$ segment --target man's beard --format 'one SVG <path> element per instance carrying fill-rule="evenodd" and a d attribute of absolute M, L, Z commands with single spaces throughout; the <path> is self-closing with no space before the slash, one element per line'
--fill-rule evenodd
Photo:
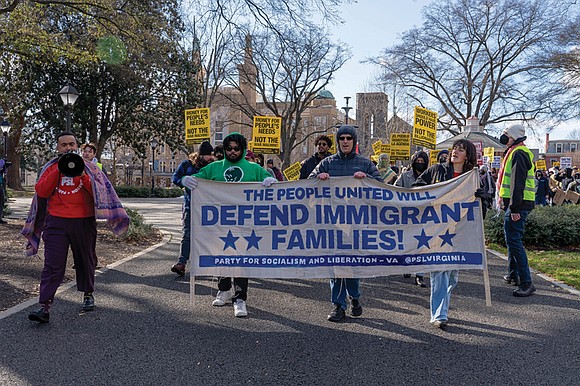
<path fill-rule="evenodd" d="M 237 153 L 232 153 L 227 152 L 225 153 L 225 157 L 229 162 L 234 163 L 238 162 L 244 157 L 244 153 L 243 151 L 237 156 L 233 156 L 233 154 L 235 154 Z"/>
<path fill-rule="evenodd" d="M 206 159 L 204 157 L 200 157 L 202 158 L 199 158 L 197 162 L 199 167 L 200 167 L 200 168 L 205 166 L 209 164 L 210 162 Z"/>

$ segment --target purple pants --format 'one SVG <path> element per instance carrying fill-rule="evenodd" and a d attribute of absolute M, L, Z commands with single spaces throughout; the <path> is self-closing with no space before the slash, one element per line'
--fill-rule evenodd
<path fill-rule="evenodd" d="M 96 221 L 94 217 L 86 218 L 69 218 L 55 217 L 48 214 L 42 236 L 45 248 L 44 259 L 44 265 L 41 276 L 39 304 L 49 304 L 53 302 L 54 296 L 64 277 L 69 247 L 72 251 L 76 274 L 77 290 L 84 292 L 94 292 L 94 287 L 96 260 Z"/>

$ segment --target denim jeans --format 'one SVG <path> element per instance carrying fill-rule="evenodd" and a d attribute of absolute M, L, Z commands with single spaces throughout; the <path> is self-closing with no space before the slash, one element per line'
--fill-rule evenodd
<path fill-rule="evenodd" d="M 345 279 L 337 278 L 330 279 L 331 296 L 331 300 L 333 304 L 340 304 L 343 310 L 346 310 L 347 306 L 346 298 L 347 294 L 354 299 L 359 299 L 360 295 L 359 287 L 360 279 L 349 278 Z"/>
<path fill-rule="evenodd" d="M 430 322 L 432 323 L 436 321 L 448 321 L 448 313 L 450 302 L 451 292 L 456 286 L 458 282 L 458 270 L 452 270 L 450 271 L 445 271 L 431 272 L 430 275 L 431 292 L 430 303 L 431 317 Z"/>
<path fill-rule="evenodd" d="M 190 242 L 191 244 L 190 237 L 191 231 L 190 222 L 190 208 L 184 208 L 183 213 L 183 219 L 182 238 L 180 246 L 180 252 L 178 260 L 179 263 L 186 264 L 190 257 Z"/>
<path fill-rule="evenodd" d="M 528 263 L 528 259 L 523 244 L 523 239 L 525 228 L 525 224 L 530 211 L 528 210 L 524 210 L 520 211 L 520 220 L 516 221 L 512 221 L 511 216 L 511 210 L 507 209 L 505 213 L 504 222 L 504 230 L 505 238 L 508 250 L 508 262 L 511 277 L 519 276 L 521 283 L 527 283 L 531 282 L 531 276 Z M 513 269 L 517 275 L 511 275 Z"/>

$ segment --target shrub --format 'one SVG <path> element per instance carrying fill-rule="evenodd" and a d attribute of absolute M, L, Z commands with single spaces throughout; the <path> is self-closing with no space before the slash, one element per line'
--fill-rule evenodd
<path fill-rule="evenodd" d="M 114 188 L 118 196 L 122 198 L 127 197 L 151 197 L 151 189 L 147 187 L 127 186 L 122 185 Z M 178 187 L 170 188 L 157 187 L 154 189 L 155 197 L 164 198 L 170 198 L 179 197 L 183 195 L 183 191 Z"/>
<path fill-rule="evenodd" d="M 130 219 L 130 223 L 128 231 L 125 237 L 127 241 L 131 241 L 138 242 L 139 240 L 146 239 L 151 234 L 153 229 L 151 225 L 145 223 L 143 216 L 136 211 L 129 208 L 125 208 L 126 211 Z"/>
<path fill-rule="evenodd" d="M 580 205 L 564 205 L 562 206 L 555 206 L 537 207 L 529 214 L 524 235 L 524 245 L 534 247 L 568 248 L 580 246 Z M 499 244 L 505 246 L 503 227 L 504 212 L 503 211 L 497 216 L 497 211 L 491 209 L 488 213 L 484 222 L 485 228 L 485 235 L 486 241 Z"/>

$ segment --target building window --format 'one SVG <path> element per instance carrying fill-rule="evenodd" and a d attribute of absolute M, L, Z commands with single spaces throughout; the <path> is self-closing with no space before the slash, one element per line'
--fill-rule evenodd
<path fill-rule="evenodd" d="M 577 148 L 577 143 L 571 143 L 570 146 L 570 152 L 576 152 Z"/>
<path fill-rule="evenodd" d="M 562 150 L 563 147 L 561 143 L 557 143 L 556 146 L 556 153 L 560 153 L 564 152 Z"/>

